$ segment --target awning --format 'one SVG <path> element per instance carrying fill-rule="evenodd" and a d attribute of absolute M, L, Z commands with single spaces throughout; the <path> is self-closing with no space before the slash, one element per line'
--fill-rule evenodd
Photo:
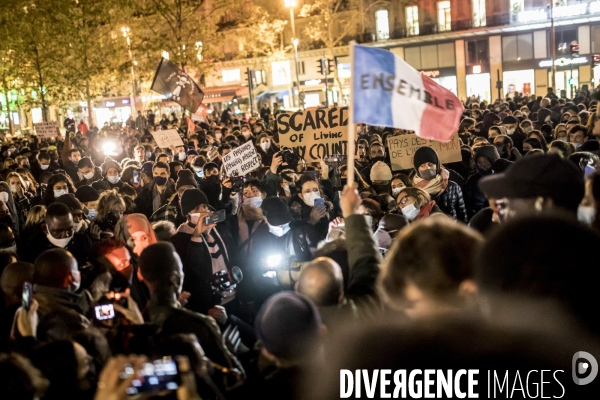
<path fill-rule="evenodd" d="M 267 97 L 269 97 L 272 95 L 277 95 L 283 92 L 286 92 L 287 94 L 287 90 L 285 89 L 280 89 L 278 90 L 270 90 L 263 92 L 256 96 L 256 101 L 259 101 Z"/>
<path fill-rule="evenodd" d="M 228 87 L 219 87 L 203 88 L 204 95 L 203 104 L 219 103 L 232 101 L 234 97 L 239 98 L 243 97 L 248 96 L 249 91 L 247 86 L 230 86 Z"/>

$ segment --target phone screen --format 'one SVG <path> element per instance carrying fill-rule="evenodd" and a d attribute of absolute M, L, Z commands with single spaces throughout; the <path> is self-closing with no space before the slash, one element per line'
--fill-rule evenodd
<path fill-rule="evenodd" d="M 27 282 L 25 282 L 23 286 L 22 301 L 22 307 L 27 311 L 29 311 L 31 306 L 33 293 L 32 292 L 32 287 L 31 283 Z"/>
<path fill-rule="evenodd" d="M 111 304 L 104 304 L 96 306 L 95 307 L 95 315 L 97 320 L 105 320 L 114 318 L 115 314 L 114 310 L 114 306 Z"/>
<path fill-rule="evenodd" d="M 136 373 L 136 379 L 133 380 L 131 386 L 125 390 L 130 395 L 134 395 L 142 393 L 155 392 L 167 390 L 174 390 L 178 388 L 180 383 L 180 379 L 175 361 L 169 358 L 165 358 L 146 363 L 143 366 L 140 371 L 134 371 L 130 364 L 125 369 L 120 376 L 123 379 Z"/>
<path fill-rule="evenodd" d="M 140 183 L 139 182 L 139 178 L 140 172 L 137 170 L 133 172 L 133 182 L 136 184 Z"/>
<path fill-rule="evenodd" d="M 314 200 L 314 205 L 315 207 L 324 205 L 324 199 L 322 198 L 318 198 Z"/>
<path fill-rule="evenodd" d="M 226 219 L 226 215 L 225 210 L 219 210 L 211 215 L 211 216 L 206 217 L 205 222 L 206 225 L 216 224 L 217 223 L 222 222 Z"/>

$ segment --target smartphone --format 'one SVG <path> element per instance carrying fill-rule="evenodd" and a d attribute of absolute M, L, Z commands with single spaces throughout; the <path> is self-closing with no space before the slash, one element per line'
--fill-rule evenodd
<path fill-rule="evenodd" d="M 314 201 L 314 206 L 317 207 L 324 206 L 324 201 L 326 201 L 322 198 L 316 198 Z"/>
<path fill-rule="evenodd" d="M 23 286 L 22 299 L 22 307 L 27 311 L 29 311 L 31 306 L 33 294 L 32 291 L 32 287 L 31 283 L 27 282 L 25 282 Z"/>
<path fill-rule="evenodd" d="M 140 172 L 139 170 L 135 170 L 133 173 L 133 181 L 135 184 L 139 184 L 139 180 Z"/>
<path fill-rule="evenodd" d="M 115 317 L 115 313 L 113 304 L 103 304 L 94 307 L 95 311 L 95 315 L 97 320 L 106 320 L 111 319 Z"/>
<path fill-rule="evenodd" d="M 205 225 L 210 225 L 225 221 L 226 217 L 226 213 L 225 210 L 220 210 L 216 212 L 214 212 L 211 216 L 207 216 L 205 219 Z"/>
<path fill-rule="evenodd" d="M 135 395 L 143 393 L 159 392 L 166 390 L 176 390 L 179 386 L 181 381 L 177 367 L 176 362 L 169 357 L 142 364 L 142 368 L 138 371 L 134 371 L 131 365 L 126 365 L 125 369 L 120 375 L 121 379 L 125 379 L 129 376 L 136 374 L 136 378 L 132 381 L 132 385 L 126 389 L 126 393 L 130 395 Z"/>

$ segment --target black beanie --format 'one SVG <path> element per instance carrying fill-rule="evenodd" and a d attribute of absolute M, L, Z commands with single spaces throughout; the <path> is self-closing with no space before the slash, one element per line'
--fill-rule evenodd
<path fill-rule="evenodd" d="M 85 185 L 78 188 L 75 193 L 75 197 L 81 202 L 84 203 L 92 201 L 95 201 L 99 199 L 99 194 L 97 190 L 90 186 Z"/>
<path fill-rule="evenodd" d="M 428 146 L 425 146 L 418 148 L 414 155 L 414 160 L 413 162 L 415 170 L 419 171 L 418 170 L 419 166 L 420 166 L 427 162 L 430 162 L 436 165 L 436 172 L 440 173 L 439 172 L 440 168 L 439 159 L 437 154 L 434 149 Z"/>
<path fill-rule="evenodd" d="M 189 189 L 183 192 L 181 200 L 181 209 L 184 216 L 188 214 L 197 207 L 202 204 L 209 204 L 207 196 L 199 189 Z"/>
<path fill-rule="evenodd" d="M 195 187 L 198 188 L 198 185 L 191 171 L 187 169 L 182 169 L 177 173 L 176 190 L 178 190 L 182 186 L 190 185 Z"/>
<path fill-rule="evenodd" d="M 82 206 L 80 202 L 75 196 L 74 194 L 70 193 L 61 196 L 55 199 L 56 204 L 57 203 L 62 203 L 68 206 L 72 211 L 75 210 L 82 210 Z"/>
<path fill-rule="evenodd" d="M 262 201 L 261 208 L 269 224 L 273 226 L 278 226 L 286 224 L 292 221 L 292 216 L 289 208 L 285 200 L 279 197 L 269 197 Z"/>

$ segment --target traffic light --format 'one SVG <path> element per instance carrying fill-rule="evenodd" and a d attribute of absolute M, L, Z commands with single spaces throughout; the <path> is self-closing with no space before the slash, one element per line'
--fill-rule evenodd
<path fill-rule="evenodd" d="M 326 74 L 326 62 L 325 58 L 322 58 L 318 60 L 317 64 L 317 69 L 319 74 L 324 75 Z"/>
<path fill-rule="evenodd" d="M 572 44 L 571 46 L 570 44 L 571 56 L 572 57 L 578 57 L 579 55 L 579 45 L 577 44 Z"/>
<path fill-rule="evenodd" d="M 248 68 L 247 69 L 245 73 L 246 75 L 246 82 L 247 82 L 249 87 L 251 88 L 255 88 L 256 87 L 256 83 L 255 70 L 252 70 Z"/>
<path fill-rule="evenodd" d="M 332 74 L 334 72 L 336 65 L 335 60 L 329 59 L 327 61 L 328 63 L 327 68 L 328 66 L 327 72 L 328 70 L 328 74 Z"/>

